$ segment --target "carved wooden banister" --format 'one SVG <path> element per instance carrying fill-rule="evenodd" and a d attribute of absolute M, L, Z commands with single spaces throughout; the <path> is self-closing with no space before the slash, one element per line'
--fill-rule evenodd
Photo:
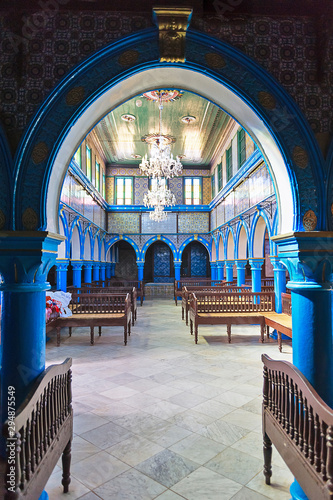
<path fill-rule="evenodd" d="M 262 360 L 264 364 L 263 413 L 264 454 L 265 461 L 264 472 L 266 483 L 270 485 L 271 469 L 271 443 L 275 445 L 304 491 L 309 498 L 333 499 L 333 410 L 325 403 L 300 371 L 290 363 L 283 361 L 274 361 L 266 355 L 262 355 Z"/>
<path fill-rule="evenodd" d="M 8 419 L 3 425 L 3 434 L 6 439 L 7 449 L 7 468 L 5 478 L 5 500 L 12 500 L 22 498 L 32 499 L 39 498 L 50 475 L 59 458 L 67 445 L 67 453 L 70 458 L 70 443 L 72 436 L 73 419 L 72 415 L 71 370 L 72 361 L 69 357 L 63 364 L 50 366 L 38 377 L 28 395 L 16 412 L 14 419 Z M 63 483 L 65 492 L 67 492 L 70 480 L 69 469 L 63 472 L 67 479 Z M 15 477 L 13 486 L 13 473 Z M 15 454 L 15 460 L 11 459 Z"/>

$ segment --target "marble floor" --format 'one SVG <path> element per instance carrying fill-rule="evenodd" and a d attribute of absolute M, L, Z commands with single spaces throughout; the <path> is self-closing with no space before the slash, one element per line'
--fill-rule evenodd
<path fill-rule="evenodd" d="M 46 487 L 50 499 L 115 500 L 261 500 L 265 499 L 290 500 L 289 486 L 294 479 L 277 452 L 273 450 L 273 473 L 271 486 L 265 485 L 263 473 L 261 422 L 262 365 L 261 354 L 266 353 L 273 358 L 291 361 L 291 345 L 285 341 L 281 355 L 274 339 L 259 344 L 259 326 L 232 326 L 232 344 L 227 343 L 225 326 L 199 326 L 199 342 L 196 346 L 181 316 L 181 307 L 170 300 L 154 300 L 145 300 L 143 307 L 138 306 L 138 318 L 126 348 L 123 344 L 122 328 L 103 328 L 102 336 L 97 338 L 94 346 L 89 346 L 89 329 L 74 329 L 71 339 L 63 329 L 61 346 L 57 349 L 53 333 L 47 345 L 47 365 L 61 362 L 67 357 L 73 357 L 73 393 L 74 425 L 70 493 L 62 495 L 60 461 Z"/>

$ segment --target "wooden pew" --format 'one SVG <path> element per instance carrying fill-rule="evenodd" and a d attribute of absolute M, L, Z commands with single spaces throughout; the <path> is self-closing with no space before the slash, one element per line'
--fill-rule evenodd
<path fill-rule="evenodd" d="M 73 294 L 92 293 L 115 294 L 125 294 L 129 293 L 131 298 L 132 325 L 134 326 L 134 324 L 137 318 L 137 289 L 134 287 L 103 287 L 96 284 L 96 283 L 86 284 L 82 288 L 73 287 L 68 291 Z"/>
<path fill-rule="evenodd" d="M 131 287 L 131 288 L 135 287 L 137 291 L 137 298 L 141 297 L 140 298 L 140 304 L 142 307 L 145 297 L 145 282 L 142 280 L 138 281 L 138 280 L 116 279 L 107 279 L 104 284 L 104 286 L 111 287 Z"/>
<path fill-rule="evenodd" d="M 228 342 L 231 343 L 231 324 L 259 324 L 261 333 L 261 341 L 264 342 L 264 328 L 265 324 L 263 312 L 274 311 L 274 303 L 275 295 L 271 292 L 262 292 L 258 293 L 246 292 L 208 293 L 210 292 L 199 292 L 191 294 L 190 299 L 189 318 L 190 316 L 190 330 L 192 335 L 194 326 L 195 343 L 198 343 L 198 324 L 210 324 L 210 325 L 223 324 L 227 325 Z"/>
<path fill-rule="evenodd" d="M 61 328 L 65 327 L 69 327 L 69 334 L 71 337 L 72 331 L 72 327 L 90 327 L 90 343 L 94 346 L 94 327 L 99 326 L 99 336 L 101 336 L 101 328 L 104 326 L 124 326 L 124 344 L 127 345 L 127 334 L 130 335 L 131 331 L 131 301 L 129 293 L 125 294 L 108 294 L 82 293 L 80 294 L 72 294 L 72 300 L 69 306 L 72 311 L 73 315 L 68 317 L 61 317 L 55 320 L 52 324 L 56 329 L 57 335 L 57 346 L 60 346 L 60 336 Z"/>
<path fill-rule="evenodd" d="M 271 461 L 273 444 L 289 468 L 304 492 L 309 499 L 333 500 L 333 411 L 320 397 L 308 381 L 298 369 L 290 363 L 283 361 L 274 361 L 266 355 L 261 355 L 264 367 L 263 410 L 262 408 L 263 426 L 264 473 L 266 484 L 270 484 L 272 473 Z"/>
<path fill-rule="evenodd" d="M 4 480 L 4 500 L 10 500 L 19 499 L 36 500 L 40 497 L 49 478 L 60 457 L 62 456 L 63 471 L 62 478 L 63 489 L 65 494 L 69 491 L 70 477 L 71 443 L 73 435 L 73 424 L 71 380 L 71 369 L 72 361 L 69 357 L 64 363 L 48 367 L 37 379 L 27 397 L 18 409 L 14 417 L 9 413 L 8 418 L 3 427 L 3 435 L 6 440 L 7 449 L 6 470 Z M 15 462 L 13 471 L 13 458 Z"/>
<path fill-rule="evenodd" d="M 202 278 L 198 277 L 196 278 L 183 278 L 179 280 L 174 280 L 174 300 L 177 307 L 177 303 L 178 297 L 182 297 L 182 290 L 184 286 L 207 286 L 211 287 L 220 285 L 225 284 L 236 284 L 234 283 L 229 283 L 224 280 L 212 280 L 209 278 Z"/>
<path fill-rule="evenodd" d="M 206 292 L 216 294 L 216 293 L 239 292 L 244 292 L 248 291 L 248 288 L 242 286 L 238 287 L 235 285 L 230 285 L 226 282 L 215 287 L 207 286 L 183 286 L 182 291 L 182 320 L 184 320 L 184 315 L 186 320 L 186 325 L 188 325 L 188 316 L 190 300 L 190 294 L 197 292 Z"/>

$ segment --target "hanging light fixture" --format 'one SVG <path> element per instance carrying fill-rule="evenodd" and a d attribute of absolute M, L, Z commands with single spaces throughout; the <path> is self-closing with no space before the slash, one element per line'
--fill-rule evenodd
<path fill-rule="evenodd" d="M 170 141 L 169 136 L 162 135 L 162 112 L 163 108 L 162 99 L 160 95 L 159 102 L 159 134 L 154 134 L 153 141 L 151 148 L 151 154 L 149 159 L 145 156 L 139 166 L 141 173 L 153 178 L 161 178 L 163 177 L 167 179 L 179 176 L 182 172 L 182 165 L 178 156 L 174 158 L 171 152 L 170 145 Z"/>
<path fill-rule="evenodd" d="M 163 210 L 165 206 L 172 206 L 176 204 L 176 199 L 173 193 L 166 187 L 165 183 L 162 179 L 158 178 L 156 183 L 156 187 L 148 191 L 148 193 L 144 195 L 143 202 L 146 207 L 150 208 L 154 207 L 156 210 L 157 206 Z"/>

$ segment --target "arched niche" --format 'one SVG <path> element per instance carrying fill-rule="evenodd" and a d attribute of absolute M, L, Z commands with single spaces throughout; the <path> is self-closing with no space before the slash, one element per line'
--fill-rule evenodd
<path fill-rule="evenodd" d="M 73 260 L 80 260 L 81 256 L 80 247 L 80 235 L 79 230 L 77 225 L 75 225 L 72 232 L 70 247 L 70 258 Z"/>
<path fill-rule="evenodd" d="M 194 240 L 187 244 L 183 250 L 182 255 L 181 273 L 181 277 L 210 277 L 210 271 L 209 254 L 206 246 L 199 241 Z"/>

